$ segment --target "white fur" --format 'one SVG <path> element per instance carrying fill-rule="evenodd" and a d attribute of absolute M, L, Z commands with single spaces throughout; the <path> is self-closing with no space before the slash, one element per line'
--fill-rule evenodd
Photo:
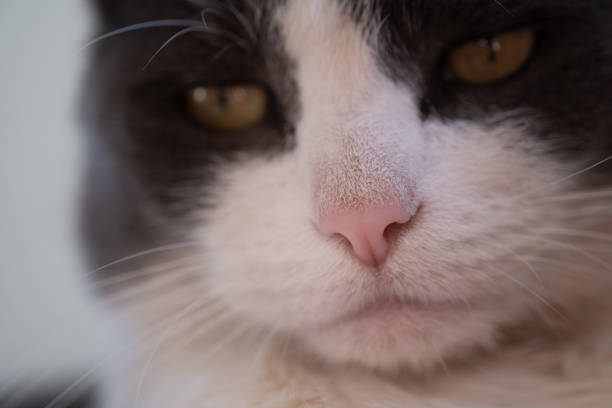
<path fill-rule="evenodd" d="M 226 165 L 214 196 L 214 209 L 201 213 L 202 225 L 196 235 L 203 247 L 182 265 L 167 267 L 183 274 L 123 311 L 142 330 L 166 319 L 162 332 L 151 336 L 113 368 L 106 407 L 281 407 L 447 407 L 612 407 L 612 331 L 607 320 L 612 276 L 604 264 L 612 260 L 608 251 L 588 257 L 594 242 L 549 234 L 560 228 L 584 228 L 571 202 L 541 203 L 542 199 L 570 191 L 572 180 L 554 183 L 574 170 L 544 155 L 544 147 L 517 125 L 489 129 L 466 123 L 420 123 L 411 90 L 398 88 L 379 72 L 367 42 L 348 17 L 328 2 L 292 0 L 280 14 L 288 50 L 297 63 L 303 113 L 297 128 L 297 150 L 274 159 L 246 159 Z M 316 229 L 319 215 L 334 211 L 375 205 L 392 200 L 405 204 L 416 216 L 398 232 L 389 260 L 377 275 L 355 260 L 343 239 L 324 236 Z M 347 318 L 369 303 L 383 297 L 412 302 L 413 306 L 365 319 Z M 217 307 L 228 317 L 185 345 L 183 339 L 211 322 L 205 311 Z M 203 306 L 180 318 L 200 298 Z M 523 340 L 509 345 L 508 332 Z M 597 225 L 598 231 L 610 231 L 610 225 Z"/>

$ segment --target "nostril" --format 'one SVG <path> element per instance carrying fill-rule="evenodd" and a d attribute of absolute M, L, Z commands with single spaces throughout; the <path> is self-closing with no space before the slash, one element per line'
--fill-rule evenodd
<path fill-rule="evenodd" d="M 335 233 L 334 236 L 340 237 L 346 240 L 350 246 L 353 253 L 364 265 L 371 267 L 376 267 L 382 263 L 380 259 L 386 257 L 386 249 L 383 247 L 378 247 L 378 255 L 375 248 L 367 242 L 367 240 L 354 236 L 349 236 L 339 233 Z"/>
<path fill-rule="evenodd" d="M 410 218 L 409 217 L 406 221 L 402 222 L 398 222 L 392 223 L 386 227 L 383 233 L 384 237 L 387 241 L 392 242 L 397 239 L 397 237 L 399 234 L 402 227 L 412 219 Z"/>
<path fill-rule="evenodd" d="M 382 265 L 386 260 L 389 251 L 390 245 L 398 226 L 409 221 L 411 217 L 409 210 L 398 207 L 383 207 L 381 208 L 371 208 L 359 211 L 344 211 L 322 217 L 320 221 L 320 231 L 328 235 L 339 234 L 348 240 L 351 245 L 354 255 L 364 264 L 374 267 Z"/>

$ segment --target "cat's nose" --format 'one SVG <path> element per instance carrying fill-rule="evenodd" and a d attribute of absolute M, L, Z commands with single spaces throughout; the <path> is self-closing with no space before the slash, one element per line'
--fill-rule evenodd
<path fill-rule="evenodd" d="M 363 263 L 372 267 L 377 267 L 384 264 L 388 255 L 392 238 L 387 233 L 388 228 L 394 224 L 404 224 L 410 220 L 411 216 L 409 211 L 400 207 L 380 207 L 361 210 L 354 210 L 339 212 L 324 216 L 320 219 L 319 228 L 324 234 L 331 235 L 339 234 L 348 240 L 351 245 L 354 255 Z"/>

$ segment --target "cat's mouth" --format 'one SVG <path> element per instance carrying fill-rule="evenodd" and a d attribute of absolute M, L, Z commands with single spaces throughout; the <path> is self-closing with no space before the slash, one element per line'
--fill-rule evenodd
<path fill-rule="evenodd" d="M 440 356 L 450 355 L 456 350 L 467 350 L 478 344 L 486 345 L 492 343 L 497 319 L 491 315 L 491 305 L 482 299 L 471 301 L 447 300 L 426 301 L 408 300 L 384 297 L 360 305 L 356 308 L 344 311 L 314 329 L 304 330 L 302 339 L 313 352 L 328 362 L 342 364 L 351 363 L 384 370 L 392 370 L 404 367 L 432 367 L 438 364 Z"/>
<path fill-rule="evenodd" d="M 334 319 L 322 326 L 322 330 L 338 328 L 349 325 L 378 325 L 382 323 L 387 326 L 395 324 L 410 324 L 416 327 L 421 325 L 425 322 L 435 319 L 446 318 L 450 315 L 464 314 L 477 307 L 476 302 L 464 301 L 460 302 L 454 301 L 434 301 L 404 300 L 393 298 L 378 298 L 344 314 Z"/>

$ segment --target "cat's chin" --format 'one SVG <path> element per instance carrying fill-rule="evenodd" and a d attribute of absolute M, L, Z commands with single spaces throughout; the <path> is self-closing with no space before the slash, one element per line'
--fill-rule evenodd
<path fill-rule="evenodd" d="M 495 340 L 495 335 L 500 317 L 494 310 L 482 304 L 466 303 L 422 303 L 381 300 L 369 304 L 317 328 L 305 331 L 302 338 L 311 349 L 326 361 L 333 364 L 355 364 L 378 370 L 391 371 L 406 369 L 417 372 L 431 371 L 445 364 L 445 360 L 458 358 L 476 349 L 493 347 Z"/>

